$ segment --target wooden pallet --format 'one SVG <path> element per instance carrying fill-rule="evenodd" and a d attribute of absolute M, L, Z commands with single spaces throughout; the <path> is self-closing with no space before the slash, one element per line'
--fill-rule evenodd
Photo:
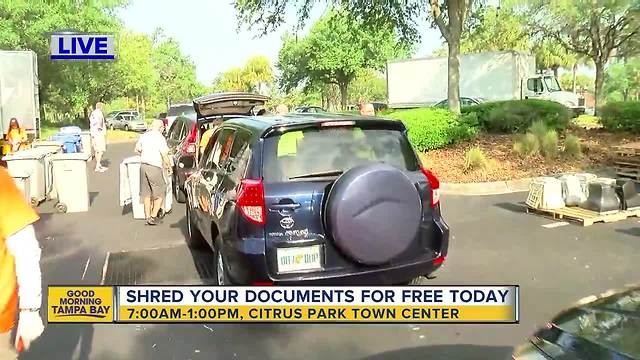
<path fill-rule="evenodd" d="M 623 145 L 615 146 L 613 146 L 613 149 L 618 157 L 626 158 L 627 157 L 633 157 L 640 156 L 640 142 L 634 142 L 636 143 L 631 143 Z"/>
<path fill-rule="evenodd" d="M 617 210 L 612 212 L 600 213 L 576 207 L 567 207 L 559 209 L 551 210 L 536 209 L 528 207 L 526 209 L 526 213 L 536 213 L 548 216 L 554 219 L 564 219 L 579 223 L 583 226 L 589 226 L 597 222 L 610 223 L 626 219 L 630 217 L 640 217 L 640 208 L 636 208 L 622 211 Z"/>

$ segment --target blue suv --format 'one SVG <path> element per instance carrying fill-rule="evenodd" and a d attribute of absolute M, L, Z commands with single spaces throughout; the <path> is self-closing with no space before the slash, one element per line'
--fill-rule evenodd
<path fill-rule="evenodd" d="M 407 138 L 407 130 L 401 122 L 373 117 L 328 114 L 294 114 L 283 116 L 250 116 L 253 107 L 263 105 L 267 98 L 259 95 L 234 93 L 210 95 L 193 100 L 199 122 L 209 122 L 214 117 L 222 120 L 202 152 L 197 155 L 197 169 L 185 182 L 187 197 L 186 213 L 190 246 L 210 245 L 215 253 L 218 284 L 282 285 L 291 284 L 311 284 L 334 285 L 342 284 L 373 285 L 411 284 L 440 268 L 448 251 L 449 230 L 440 213 L 439 181 L 431 172 L 422 167 Z"/>

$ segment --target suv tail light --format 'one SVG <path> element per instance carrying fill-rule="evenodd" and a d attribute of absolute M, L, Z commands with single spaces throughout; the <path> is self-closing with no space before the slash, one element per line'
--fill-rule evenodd
<path fill-rule="evenodd" d="M 237 204 L 243 216 L 249 221 L 254 224 L 260 225 L 264 225 L 266 220 L 266 214 L 264 192 L 262 180 L 244 179 L 241 182 L 237 197 Z"/>
<path fill-rule="evenodd" d="M 196 145 L 197 129 L 197 125 L 195 122 L 189 134 L 185 140 L 182 150 L 186 153 L 190 154 L 194 154 L 196 151 Z"/>
<path fill-rule="evenodd" d="M 430 185 L 431 193 L 431 202 L 430 206 L 433 208 L 439 204 L 440 199 L 439 186 L 440 186 L 438 178 L 429 170 L 422 167 L 421 170 L 428 180 Z"/>

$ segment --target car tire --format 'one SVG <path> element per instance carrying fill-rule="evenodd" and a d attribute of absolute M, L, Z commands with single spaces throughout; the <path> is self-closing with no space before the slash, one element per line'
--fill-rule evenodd
<path fill-rule="evenodd" d="M 115 128 L 113 124 L 111 124 L 110 126 L 109 124 L 109 129 L 113 131 L 114 129 L 115 131 Z"/>
<path fill-rule="evenodd" d="M 178 182 L 178 178 L 174 170 L 173 180 L 172 178 L 173 184 L 173 193 L 175 200 L 179 203 L 185 203 L 186 201 L 186 195 L 185 190 L 181 187 L 179 186 Z"/>
<path fill-rule="evenodd" d="M 214 243 L 215 245 L 215 258 L 214 262 L 216 273 L 215 283 L 219 286 L 232 285 L 226 269 L 224 258 L 220 250 L 222 245 L 221 246 L 222 240 L 219 234 Z"/>
<path fill-rule="evenodd" d="M 125 125 L 124 128 L 125 131 L 129 131 L 130 130 L 128 125 Z"/>
<path fill-rule="evenodd" d="M 188 234 L 187 243 L 190 248 L 195 249 L 206 249 L 206 242 L 201 232 L 197 228 L 193 222 L 193 218 L 189 206 L 186 207 L 187 228 Z"/>

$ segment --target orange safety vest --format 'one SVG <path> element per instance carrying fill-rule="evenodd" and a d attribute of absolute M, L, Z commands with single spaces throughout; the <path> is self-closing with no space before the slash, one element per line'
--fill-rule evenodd
<path fill-rule="evenodd" d="M 0 168 L 0 286 L 0 333 L 5 333 L 12 329 L 15 324 L 17 313 L 18 304 L 17 283 L 14 259 L 6 246 L 6 240 L 10 235 L 14 234 L 26 226 L 33 223 L 39 219 L 39 217 L 32 207 L 26 201 L 24 196 L 16 185 L 13 179 L 4 168 Z"/>

